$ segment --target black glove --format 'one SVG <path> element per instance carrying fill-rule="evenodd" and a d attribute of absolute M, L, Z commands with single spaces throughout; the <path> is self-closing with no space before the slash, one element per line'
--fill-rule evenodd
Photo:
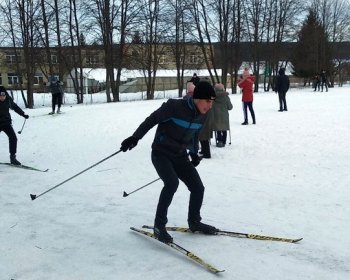
<path fill-rule="evenodd" d="M 131 136 L 127 138 L 121 143 L 121 148 L 120 148 L 123 152 L 127 152 L 125 151 L 130 150 L 136 146 L 139 140 L 139 139 L 133 136 Z"/>
<path fill-rule="evenodd" d="M 25 114 L 22 116 L 26 119 L 30 118 L 29 117 L 29 115 Z"/>
<path fill-rule="evenodd" d="M 201 158 L 196 154 L 190 154 L 191 160 L 191 162 L 195 168 L 196 167 L 201 163 L 199 162 L 203 159 Z"/>

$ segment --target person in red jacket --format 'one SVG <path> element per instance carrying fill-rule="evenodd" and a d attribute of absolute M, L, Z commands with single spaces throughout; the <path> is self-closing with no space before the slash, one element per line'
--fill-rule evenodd
<path fill-rule="evenodd" d="M 241 125 L 247 125 L 248 123 L 248 118 L 247 109 L 249 108 L 250 113 L 252 118 L 253 124 L 256 124 L 255 111 L 254 113 L 253 104 L 253 88 L 255 80 L 255 76 L 250 75 L 249 70 L 248 68 L 245 68 L 243 72 L 243 78 L 238 81 L 238 85 L 242 90 L 242 100 L 244 116 L 244 121 Z"/>

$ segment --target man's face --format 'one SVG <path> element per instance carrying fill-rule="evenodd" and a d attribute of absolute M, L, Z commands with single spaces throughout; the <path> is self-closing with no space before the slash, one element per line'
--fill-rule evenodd
<path fill-rule="evenodd" d="M 201 114 L 205 114 L 211 109 L 214 102 L 214 100 L 208 99 L 194 99 L 194 102 L 198 110 Z"/>
<path fill-rule="evenodd" d="M 6 99 L 6 95 L 0 95 L 0 101 L 2 102 Z"/>

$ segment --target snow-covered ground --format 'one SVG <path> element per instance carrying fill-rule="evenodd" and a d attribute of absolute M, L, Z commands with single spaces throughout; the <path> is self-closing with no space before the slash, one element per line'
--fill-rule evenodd
<path fill-rule="evenodd" d="M 0 165 L 0 226 L 0 279 L 29 280 L 45 280 L 186 279 L 203 279 L 278 280 L 283 279 L 350 280 L 350 174 L 350 112 L 350 87 L 330 89 L 328 93 L 314 92 L 310 89 L 293 89 L 287 94 L 288 112 L 278 113 L 278 97 L 273 93 L 255 93 L 254 106 L 257 118 L 257 125 L 242 126 L 241 95 L 230 95 L 235 109 L 230 112 L 231 130 L 231 144 L 222 149 L 211 146 L 212 158 L 202 161 L 198 168 L 206 188 L 202 211 L 203 221 L 226 230 L 287 237 L 304 237 L 300 244 L 294 244 L 182 233 L 172 233 L 176 242 L 225 272 L 218 276 L 210 273 L 181 254 L 158 242 L 132 232 L 130 226 L 140 227 L 144 224 L 152 224 L 162 184 L 161 180 L 127 197 L 123 197 L 123 191 L 130 192 L 158 178 L 150 159 L 151 145 L 155 129 L 149 132 L 131 152 L 120 153 L 62 185 L 32 201 L 29 195 L 42 193 L 119 150 L 121 141 L 132 133 L 143 119 L 160 106 L 163 100 L 125 102 L 105 104 L 96 102 L 76 105 L 67 97 L 63 110 L 65 114 L 49 116 L 50 106 L 49 94 L 37 96 L 36 109 L 24 109 L 30 116 L 25 125 L 22 134 L 18 134 L 18 158 L 23 164 L 50 169 L 46 174 Z M 181 183 L 169 210 L 169 225 L 186 226 L 189 192 Z M 5 134 L 0 133 L 0 162 L 8 162 L 8 140 Z M 16 131 L 20 130 L 24 119 L 12 111 L 13 125 Z"/>

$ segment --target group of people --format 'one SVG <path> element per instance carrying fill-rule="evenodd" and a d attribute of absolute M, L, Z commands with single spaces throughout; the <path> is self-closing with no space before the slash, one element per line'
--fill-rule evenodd
<path fill-rule="evenodd" d="M 14 165 L 21 165 L 21 162 L 18 161 L 16 156 L 17 150 L 17 137 L 12 125 L 12 120 L 10 110 L 14 111 L 18 114 L 26 119 L 30 118 L 13 100 L 13 99 L 8 93 L 4 86 L 0 86 L 0 133 L 3 132 L 8 136 L 9 142 L 10 163 Z M 61 108 L 63 96 L 62 83 L 55 77 L 51 77 L 49 82 L 47 85 L 52 94 L 52 112 L 48 113 L 53 115 L 57 104 L 57 113 L 61 113 Z"/>
<path fill-rule="evenodd" d="M 313 79 L 313 85 L 314 91 L 320 91 L 320 88 L 323 93 L 324 88 L 324 86 L 327 93 L 328 91 L 328 81 L 327 77 L 326 72 L 325 70 L 321 70 L 320 74 L 315 75 Z"/>
<path fill-rule="evenodd" d="M 120 150 L 125 152 L 134 148 L 147 132 L 157 125 L 152 147 L 151 160 L 164 185 L 161 191 L 154 220 L 154 236 L 162 242 L 172 242 L 173 238 L 166 229 L 168 209 L 179 184 L 179 180 L 183 181 L 189 190 L 190 195 L 187 220 L 190 230 L 194 232 L 198 231 L 209 234 L 214 234 L 217 230 L 214 226 L 202 223 L 201 211 L 205 188 L 196 168 L 203 158 L 199 156 L 199 142 L 203 151 L 204 147 L 200 137 L 206 125 L 210 127 L 211 132 L 215 131 L 217 148 L 225 146 L 227 134 L 229 128 L 228 111 L 232 109 L 232 104 L 223 85 L 219 83 L 213 87 L 209 81 L 197 79 L 197 74 L 195 78 L 189 85 L 186 98 L 180 99 L 170 99 L 164 103 L 141 123 L 131 136 L 122 141 Z M 10 108 L 26 119 L 30 117 L 22 111 L 13 101 L 6 91 L 4 87 L 0 87 L 0 132 L 4 131 L 8 136 L 10 141 L 10 158 L 12 164 L 20 164 L 16 159 L 17 138 L 11 124 Z M 253 85 L 256 78 L 249 74 L 249 70 L 245 68 L 242 79 L 238 82 L 238 86 L 242 88 L 242 98 L 245 121 L 241 124 L 248 125 L 247 108 L 249 108 L 254 125 L 256 122 L 253 107 Z M 284 69 L 277 79 L 276 91 L 280 94 L 280 107 L 286 109 L 285 93 L 288 89 L 284 75 Z M 60 104 L 58 99 L 58 110 L 60 110 Z M 51 80 L 50 85 L 57 81 Z M 52 112 L 56 112 L 54 106 Z"/>
<path fill-rule="evenodd" d="M 242 92 L 242 102 L 244 118 L 242 125 L 249 125 L 248 118 L 248 109 L 249 109 L 253 124 L 256 124 L 256 118 L 255 113 L 253 107 L 253 99 L 254 85 L 256 77 L 253 75 L 251 75 L 248 68 L 245 68 L 242 75 L 241 79 L 239 79 L 237 85 L 241 88 Z M 285 73 L 285 68 L 280 68 L 277 76 L 275 85 L 274 89 L 277 94 L 278 92 L 279 102 L 279 112 L 287 111 L 286 93 L 289 89 L 290 85 L 289 77 Z"/>

